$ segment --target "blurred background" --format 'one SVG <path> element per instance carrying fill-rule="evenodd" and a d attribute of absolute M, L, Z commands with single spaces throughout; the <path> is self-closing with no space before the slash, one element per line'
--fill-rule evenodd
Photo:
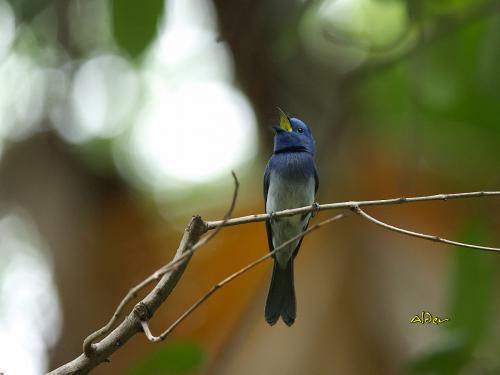
<path fill-rule="evenodd" d="M 189 216 L 200 213 L 205 219 L 219 219 L 229 207 L 232 191 L 231 168 L 242 182 L 235 216 L 263 212 L 262 174 L 273 147 L 270 126 L 277 123 L 276 105 L 309 124 L 316 139 L 321 180 L 318 201 L 327 202 L 497 189 L 500 185 L 500 0 L 299 0 L 293 1 L 123 0 L 0 0 L 0 373 L 36 375 L 66 363 L 81 353 L 83 338 L 106 323 L 127 290 L 172 258 Z M 295 266 L 298 318 L 293 328 L 267 326 L 262 315 L 272 265 L 267 262 L 225 287 L 185 321 L 165 343 L 152 344 L 139 334 L 92 373 L 99 374 L 500 374 L 499 255 L 450 247 L 390 233 L 352 216 L 314 233 L 305 240 Z M 226 228 L 191 261 L 176 290 L 152 319 L 152 330 L 159 333 L 216 282 L 268 251 L 263 223 Z M 410 229 L 483 245 L 500 246 L 500 200 L 482 198 L 368 209 L 376 217 Z M 451 321 L 442 325 L 409 324 L 423 310 Z"/>

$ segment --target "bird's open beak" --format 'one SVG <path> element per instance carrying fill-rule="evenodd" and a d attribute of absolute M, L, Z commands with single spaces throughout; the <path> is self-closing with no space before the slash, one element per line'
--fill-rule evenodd
<path fill-rule="evenodd" d="M 275 129 L 278 133 L 278 129 L 283 130 L 288 132 L 292 132 L 293 130 L 289 117 L 284 113 L 285 112 L 278 107 L 277 107 L 279 115 L 279 128 L 277 127 L 275 127 Z"/>

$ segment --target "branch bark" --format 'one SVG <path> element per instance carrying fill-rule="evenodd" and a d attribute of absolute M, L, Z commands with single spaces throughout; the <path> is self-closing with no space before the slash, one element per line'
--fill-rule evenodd
<path fill-rule="evenodd" d="M 378 200 L 353 201 L 324 204 L 317 206 L 314 205 L 280 211 L 273 213 L 273 218 L 277 218 L 297 215 L 317 211 L 322 211 L 336 209 L 352 209 L 353 207 L 389 205 L 441 200 L 444 201 L 452 199 L 492 196 L 500 196 L 500 191 L 482 191 L 478 192 L 457 193 L 449 194 L 441 194 L 425 196 L 411 197 L 406 198 L 404 197 Z M 270 214 L 255 214 L 226 220 L 223 224 L 222 220 L 218 221 L 210 221 L 206 222 L 208 230 L 214 229 L 221 225 L 224 226 L 230 226 L 265 221 L 270 218 Z"/>
<path fill-rule="evenodd" d="M 364 211 L 358 206 L 355 206 L 353 209 L 356 213 L 365 219 L 371 222 L 388 230 L 403 234 L 410 236 L 428 240 L 435 242 L 439 242 L 451 245 L 474 249 L 485 251 L 495 252 L 499 252 L 500 248 L 489 247 L 465 243 L 449 240 L 438 236 L 421 233 L 412 231 L 391 225 L 381 221 L 368 214 Z"/>
<path fill-rule="evenodd" d="M 230 209 L 223 220 L 205 222 L 200 216 L 194 216 L 185 230 L 180 244 L 172 261 L 154 273 L 135 287 L 131 289 L 119 305 L 113 316 L 106 326 L 92 334 L 85 340 L 84 351 L 79 357 L 49 373 L 53 375 L 80 374 L 86 374 L 101 363 L 108 361 L 109 357 L 130 339 L 134 335 L 142 331 L 150 341 L 157 342 L 161 341 L 199 306 L 220 288 L 267 259 L 283 247 L 279 247 L 256 260 L 220 282 L 213 287 L 193 305 L 165 331 L 159 336 L 153 336 L 147 323 L 154 315 L 159 306 L 165 301 L 177 284 L 194 252 L 207 242 L 224 227 L 264 221 L 271 219 L 269 214 L 257 214 L 230 219 L 238 193 L 239 182 L 233 172 L 235 183 L 235 190 Z M 495 248 L 461 243 L 421 233 L 409 231 L 377 220 L 363 211 L 360 207 L 369 206 L 392 205 L 431 201 L 491 196 L 500 196 L 500 191 L 473 192 L 412 197 L 406 197 L 378 200 L 352 201 L 308 206 L 280 211 L 273 214 L 274 219 L 318 211 L 340 209 L 353 211 L 365 219 L 389 230 L 424 239 L 486 251 L 500 251 L 500 248 Z M 133 309 L 118 326 L 111 331 L 112 326 L 119 320 L 124 308 L 129 301 L 136 297 L 137 292 L 159 279 L 158 283 L 148 295 L 139 303 Z M 287 243 L 308 234 L 326 224 L 345 216 L 340 214 L 312 226 L 307 230 L 290 239 Z M 210 235 L 201 238 L 208 230 L 215 230 Z M 98 344 L 93 341 L 104 336 Z"/>
<path fill-rule="evenodd" d="M 86 374 L 101 363 L 106 361 L 109 357 L 112 354 L 128 341 L 131 337 L 142 330 L 139 317 L 135 310 L 127 315 L 123 322 L 106 336 L 101 342 L 91 345 L 91 350 L 87 353 L 83 353 L 78 357 L 72 361 L 50 372 L 51 375 L 75 374 Z M 187 264 L 187 259 L 174 271 L 166 272 L 152 291 L 141 301 L 147 310 L 148 314 L 153 315 L 158 308 L 165 300 L 174 288 L 181 276 Z M 204 221 L 198 216 L 194 216 L 185 230 L 179 247 L 176 252 L 174 260 L 180 257 L 197 243 L 202 235 L 207 230 Z"/>

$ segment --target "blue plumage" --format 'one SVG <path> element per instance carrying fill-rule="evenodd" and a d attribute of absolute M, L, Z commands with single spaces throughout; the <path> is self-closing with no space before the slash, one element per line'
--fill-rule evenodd
<path fill-rule="evenodd" d="M 319 184 L 319 180 L 314 160 L 315 150 L 315 143 L 310 131 L 306 124 L 297 118 L 288 118 L 280 109 L 280 127 L 275 127 L 274 152 L 268 163 L 264 176 L 264 198 L 267 213 L 304 206 L 311 205 L 315 202 L 315 197 Z M 271 325 L 275 324 L 280 316 L 289 327 L 294 323 L 296 316 L 296 306 L 293 279 L 293 261 L 299 250 L 302 240 L 298 240 L 274 254 L 274 263 L 273 274 L 267 299 L 265 313 L 266 321 Z M 307 228 L 311 214 L 282 218 L 266 222 L 266 226 L 270 251 L 301 232 Z"/>

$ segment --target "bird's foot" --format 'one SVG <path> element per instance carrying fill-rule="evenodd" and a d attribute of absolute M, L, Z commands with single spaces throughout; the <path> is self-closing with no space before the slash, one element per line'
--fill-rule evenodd
<path fill-rule="evenodd" d="M 312 205 L 311 218 L 315 217 L 316 215 L 320 210 L 320 204 L 318 202 L 314 202 Z"/>
<path fill-rule="evenodd" d="M 269 217 L 268 220 L 271 224 L 276 222 L 277 219 L 275 215 L 275 211 L 271 211 L 268 213 Z"/>

